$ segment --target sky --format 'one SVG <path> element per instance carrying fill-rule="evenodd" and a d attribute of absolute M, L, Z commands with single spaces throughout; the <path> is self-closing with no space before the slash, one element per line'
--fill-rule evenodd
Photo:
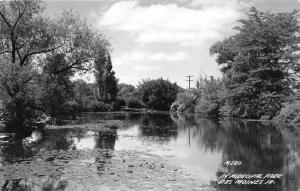
<path fill-rule="evenodd" d="M 93 1 L 87 0 L 76 1 L 68 0 L 61 1 L 55 0 L 46 1 L 47 8 L 46 10 L 49 15 L 60 15 L 63 10 L 71 10 L 75 11 L 90 24 L 105 34 L 106 38 L 110 40 L 112 47 L 111 53 L 113 68 L 120 83 L 127 83 L 136 85 L 143 79 L 154 79 L 162 77 L 178 84 L 183 87 L 188 87 L 186 75 L 192 75 L 194 82 L 201 76 L 211 76 L 220 77 L 221 75 L 214 56 L 209 54 L 209 49 L 213 44 L 230 36 L 234 33 L 233 27 L 238 25 L 237 20 L 245 17 L 245 13 L 253 6 L 261 10 L 274 12 L 287 11 L 291 11 L 295 9 L 300 9 L 300 0 L 97 0 Z M 93 81 L 92 75 L 81 76 L 89 82 Z"/>

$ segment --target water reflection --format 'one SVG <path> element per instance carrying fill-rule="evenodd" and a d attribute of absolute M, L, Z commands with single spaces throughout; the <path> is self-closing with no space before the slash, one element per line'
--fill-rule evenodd
<path fill-rule="evenodd" d="M 251 121 L 231 120 L 227 120 L 221 121 L 193 116 L 145 115 L 123 113 L 109 114 L 94 114 L 83 114 L 77 117 L 75 123 L 94 123 L 104 119 L 124 121 L 124 126 L 120 127 L 117 132 L 117 136 L 100 132 L 72 129 L 66 129 L 39 131 L 33 133 L 30 137 L 23 139 L 19 139 L 4 135 L 0 135 L 0 148 L 2 165 L 6 162 L 14 163 L 16 160 L 27 159 L 33 157 L 41 150 L 53 151 L 54 150 L 84 150 L 107 149 L 107 153 L 101 156 L 95 156 L 94 161 L 97 165 L 96 175 L 101 176 L 104 171 L 108 171 L 106 164 L 110 164 L 112 156 L 110 150 L 137 150 L 157 154 L 168 160 L 171 164 L 182 167 L 193 174 L 196 174 L 200 181 L 206 184 L 211 184 L 216 190 L 241 191 L 279 190 L 296 191 L 300 188 L 300 146 L 299 135 L 286 128 L 275 126 L 269 123 L 263 123 Z M 285 177 L 276 181 L 275 185 L 261 186 L 216 185 L 216 180 L 217 182 L 222 171 L 233 173 L 283 173 Z M 228 167 L 223 164 L 227 161 L 242 161 L 242 165 Z"/>
<path fill-rule="evenodd" d="M 218 137 L 218 141 L 222 147 L 222 166 L 232 173 L 262 174 L 271 173 L 284 173 L 283 167 L 285 147 L 284 140 L 280 131 L 273 126 L 269 125 L 262 125 L 261 123 L 253 122 L 246 122 L 238 121 L 230 122 L 226 121 L 219 124 L 222 131 L 222 136 Z M 220 186 L 219 190 L 282 190 L 282 181 L 278 180 L 277 184 L 270 186 L 251 186 L 243 187 L 235 185 L 227 186 Z M 242 161 L 242 165 L 238 166 L 231 166 L 227 167 L 223 165 L 225 161 L 235 161 Z M 221 137 L 226 137 L 225 139 Z"/>
<path fill-rule="evenodd" d="M 57 130 L 34 131 L 31 136 L 26 138 L 22 139 L 15 137 L 9 137 L 10 141 L 4 142 L 0 142 L 0 157 L 1 161 L 11 163 L 21 160 L 32 158 L 42 150 L 50 151 L 71 150 L 84 150 L 88 149 L 93 150 L 98 148 L 103 149 L 114 149 L 115 139 L 116 141 L 116 136 L 112 134 L 104 134 L 100 132 L 89 131 L 78 129 L 55 129 Z M 7 139 L 7 137 L 4 138 Z"/>

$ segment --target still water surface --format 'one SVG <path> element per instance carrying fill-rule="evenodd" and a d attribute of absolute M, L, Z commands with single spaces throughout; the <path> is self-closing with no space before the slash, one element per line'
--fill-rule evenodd
<path fill-rule="evenodd" d="M 31 136 L 23 139 L 13 137 L 13 136 L 4 132 L 0 133 L 0 162 L 2 166 L 24 160 L 29 160 L 33 157 L 41 150 L 46 150 L 47 152 L 65 150 L 83 150 L 107 149 L 115 151 L 121 151 L 125 150 L 134 151 L 139 151 L 160 156 L 171 164 L 193 175 L 199 182 L 210 186 L 217 190 L 228 190 L 232 191 L 239 190 L 300 191 L 300 136 L 293 130 L 272 125 L 268 123 L 264 123 L 251 121 L 227 120 L 221 121 L 193 116 L 171 116 L 168 114 L 157 114 L 147 115 L 124 113 L 115 113 L 111 114 L 103 113 L 90 113 L 78 116 L 75 123 L 79 124 L 94 123 L 100 120 L 122 120 L 123 124 L 117 131 L 117 135 L 107 135 L 97 132 L 89 130 L 67 129 L 57 129 L 38 131 L 33 132 Z M 275 184 L 268 186 L 256 186 L 222 185 L 216 186 L 215 182 L 225 169 L 225 172 L 249 174 L 258 173 L 272 173 L 285 174 L 282 178 L 275 181 Z M 241 161 L 242 165 L 226 167 L 223 163 L 227 161 Z"/>

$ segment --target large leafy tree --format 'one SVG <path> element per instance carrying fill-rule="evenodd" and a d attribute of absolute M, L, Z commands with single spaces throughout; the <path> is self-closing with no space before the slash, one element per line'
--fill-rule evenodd
<path fill-rule="evenodd" d="M 150 79 L 144 80 L 138 84 L 138 93 L 142 101 L 148 106 L 153 109 L 165 111 L 169 110 L 172 103 L 176 100 L 177 94 L 179 90 L 179 86 L 175 83 L 171 83 L 169 80 L 165 80 L 161 78 L 153 80 Z"/>
<path fill-rule="evenodd" d="M 299 32 L 299 16 L 297 11 L 285 13 L 279 13 L 261 12 L 254 8 L 251 8 L 246 18 L 239 21 L 240 25 L 235 28 L 238 33 L 220 42 L 218 42 L 211 47 L 211 54 L 217 54 L 217 63 L 222 66 L 221 70 L 225 77 L 225 82 L 227 90 L 226 104 L 225 108 L 227 114 L 247 118 L 258 118 L 264 115 L 274 116 L 281 107 L 281 103 L 286 95 L 290 94 L 299 74 L 299 45 L 300 41 Z"/>
<path fill-rule="evenodd" d="M 118 90 L 118 81 L 116 77 L 115 78 L 115 73 L 112 68 L 112 64 L 110 54 L 106 51 L 101 51 L 98 57 L 96 58 L 95 63 L 95 68 L 96 88 L 96 94 L 98 99 L 106 103 L 110 103 L 116 101 Z"/>
<path fill-rule="evenodd" d="M 37 84 L 39 74 L 44 65 L 51 63 L 44 60 L 48 54 L 58 54 L 63 55 L 64 59 L 63 65 L 59 66 L 53 75 L 58 75 L 67 71 L 78 72 L 83 72 L 88 71 L 93 68 L 93 64 L 96 52 L 98 48 L 107 49 L 109 44 L 100 33 L 94 30 L 84 21 L 71 12 L 65 12 L 62 17 L 52 18 L 45 16 L 44 9 L 44 4 L 38 0 L 12 0 L 10 1 L 0 1 L 0 54 L 2 65 L 0 77 L 0 87 L 4 92 L 2 98 L 5 102 L 8 119 L 15 122 L 13 126 L 24 126 L 27 117 L 25 114 L 28 108 L 37 107 L 36 98 L 28 92 L 34 92 L 34 84 Z"/>

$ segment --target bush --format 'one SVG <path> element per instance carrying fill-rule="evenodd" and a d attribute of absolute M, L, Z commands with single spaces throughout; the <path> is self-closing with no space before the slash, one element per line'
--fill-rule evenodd
<path fill-rule="evenodd" d="M 113 107 L 113 110 L 119 110 L 123 107 L 126 106 L 126 101 L 122 98 L 117 98 L 115 105 L 115 107 Z"/>
<path fill-rule="evenodd" d="M 192 91 L 194 92 L 181 92 L 177 94 L 177 98 L 175 102 L 172 104 L 171 109 L 174 110 L 175 110 L 175 106 L 177 108 L 176 111 L 180 112 L 184 112 L 193 113 L 195 110 L 195 106 L 198 100 L 197 100 L 199 96 L 198 96 L 196 91 Z"/>
<path fill-rule="evenodd" d="M 201 97 L 198 102 L 195 108 L 195 112 L 203 115 L 212 116 L 218 116 L 220 113 L 220 108 L 223 102 L 225 92 L 223 86 L 223 81 L 220 79 L 216 79 L 211 76 L 210 79 L 200 77 L 197 83 L 198 88 L 201 93 Z"/>
<path fill-rule="evenodd" d="M 219 111 L 219 115 L 225 117 L 229 117 L 233 116 L 231 108 L 231 106 L 226 103 L 224 105 L 220 106 Z"/>
<path fill-rule="evenodd" d="M 14 132 L 20 131 L 20 132 L 24 131 L 31 130 L 34 128 L 32 124 L 34 123 L 35 119 L 36 119 L 43 114 L 36 109 L 35 108 L 35 104 L 34 100 L 26 99 L 20 96 L 16 96 L 8 101 L 5 106 L 5 115 L 3 116 L 4 120 L 7 130 Z"/>
<path fill-rule="evenodd" d="M 132 97 L 130 97 L 129 99 L 128 97 L 127 104 L 126 103 L 127 107 L 132 108 L 141 108 L 145 107 L 145 104 L 136 98 Z"/>
<path fill-rule="evenodd" d="M 209 100 L 201 99 L 198 104 L 197 104 L 195 108 L 195 112 L 203 115 L 210 116 L 218 116 L 219 114 L 219 109 L 220 105 L 219 104 Z"/>
<path fill-rule="evenodd" d="M 69 102 L 68 101 L 68 106 L 69 110 L 76 111 L 80 111 L 81 109 L 81 105 L 74 100 L 73 100 Z"/>
<path fill-rule="evenodd" d="M 285 104 L 285 106 L 280 110 L 279 115 L 277 115 L 274 119 L 275 121 L 283 123 L 300 123 L 300 101 L 298 100 L 292 103 Z"/>
<path fill-rule="evenodd" d="M 209 116 L 215 116 L 219 115 L 219 110 L 223 102 L 224 98 L 224 94 L 225 94 L 223 86 L 223 81 L 220 79 L 215 79 L 212 77 L 209 79 L 200 77 L 197 82 L 197 89 L 194 89 L 190 92 L 182 92 L 178 93 L 176 101 L 172 104 L 171 111 L 177 110 L 179 112 L 189 112 L 193 113 L 193 112 Z"/>
<path fill-rule="evenodd" d="M 104 112 L 111 111 L 112 109 L 111 105 L 105 103 L 97 100 L 96 98 L 92 97 L 87 97 L 84 101 L 83 107 L 82 109 L 83 111 L 92 112 Z"/>

